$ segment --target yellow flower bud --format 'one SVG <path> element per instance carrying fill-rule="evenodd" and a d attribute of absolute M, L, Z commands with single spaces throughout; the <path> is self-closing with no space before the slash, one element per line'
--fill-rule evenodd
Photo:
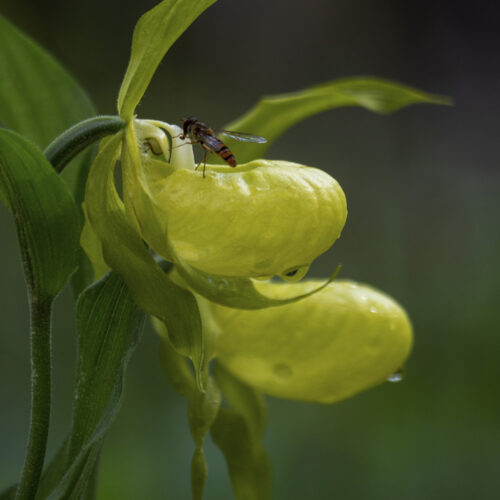
<path fill-rule="evenodd" d="M 326 403 L 336 402 L 385 381 L 402 367 L 412 346 L 412 328 L 405 311 L 390 297 L 368 286 L 346 281 L 336 281 L 315 294 L 292 304 L 255 311 L 237 310 L 213 304 L 214 318 L 222 332 L 216 339 L 216 357 L 234 375 L 259 391 L 283 398 Z M 280 283 L 264 283 L 259 286 L 268 295 L 284 297 L 293 292 L 305 292 L 318 285 L 313 280 L 294 284 Z"/>
<path fill-rule="evenodd" d="M 154 249 L 168 259 L 171 247 L 177 255 L 191 266 L 208 273 L 228 276 L 257 277 L 278 275 L 301 278 L 314 259 L 328 249 L 340 235 L 346 220 L 347 213 L 345 196 L 338 182 L 322 170 L 284 161 L 257 160 L 234 168 L 223 166 L 207 166 L 205 178 L 200 171 L 180 169 L 161 179 L 149 175 L 149 190 L 157 208 L 162 214 L 166 231 L 164 247 Z M 145 239 L 149 239 L 147 234 L 142 234 Z"/>

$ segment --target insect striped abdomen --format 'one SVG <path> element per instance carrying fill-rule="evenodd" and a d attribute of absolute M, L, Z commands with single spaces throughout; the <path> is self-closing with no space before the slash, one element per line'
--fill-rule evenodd
<path fill-rule="evenodd" d="M 234 167 L 237 165 L 236 160 L 234 156 L 228 147 L 222 143 L 221 144 L 221 148 L 217 151 L 216 151 L 219 156 L 231 166 Z"/>

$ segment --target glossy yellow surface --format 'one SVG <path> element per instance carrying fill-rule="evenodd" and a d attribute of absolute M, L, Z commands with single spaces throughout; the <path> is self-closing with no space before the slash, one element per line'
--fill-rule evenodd
<path fill-rule="evenodd" d="M 205 178 L 202 172 L 182 169 L 176 171 L 160 181 L 148 175 L 149 190 L 156 206 L 163 213 L 167 237 L 164 248 L 154 248 L 159 253 L 168 258 L 170 246 L 179 257 L 192 266 L 208 273 L 230 276 L 249 276 L 254 277 L 275 275 L 306 266 L 331 246 L 339 236 L 346 220 L 347 212 L 345 196 L 338 182 L 322 170 L 283 161 L 257 160 L 236 168 L 207 166 Z"/>
<path fill-rule="evenodd" d="M 314 295 L 292 304 L 255 311 L 245 311 L 213 305 L 214 316 L 222 331 L 216 341 L 216 355 L 220 362 L 236 376 L 259 391 L 282 398 L 329 403 L 341 400 L 383 382 L 402 367 L 410 351 L 412 342 L 412 328 L 404 309 L 388 296 L 368 286 L 348 281 L 336 281 Z M 279 283 L 264 283 L 259 286 L 268 295 L 283 297 L 290 293 L 305 292 L 319 283 L 313 280 L 293 284 Z"/>

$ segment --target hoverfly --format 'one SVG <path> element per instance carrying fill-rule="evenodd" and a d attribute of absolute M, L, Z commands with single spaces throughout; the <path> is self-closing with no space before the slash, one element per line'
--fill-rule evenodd
<path fill-rule="evenodd" d="M 204 148 L 205 152 L 203 162 L 204 166 L 203 171 L 203 176 L 205 176 L 206 159 L 208 155 L 213 152 L 217 154 L 227 163 L 232 167 L 236 167 L 237 163 L 235 157 L 231 151 L 221 140 L 216 137 L 216 134 L 224 135 L 233 139 L 244 142 L 263 143 L 268 142 L 265 138 L 251 134 L 224 130 L 217 130 L 210 127 L 206 124 L 195 117 L 182 118 L 183 126 L 183 134 L 179 137 L 183 140 L 190 137 L 192 145 L 198 143 Z"/>

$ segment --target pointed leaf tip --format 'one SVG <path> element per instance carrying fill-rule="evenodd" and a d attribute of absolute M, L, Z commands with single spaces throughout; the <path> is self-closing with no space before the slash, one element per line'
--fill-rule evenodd
<path fill-rule="evenodd" d="M 134 30 L 130 60 L 118 97 L 118 110 L 121 117 L 126 121 L 131 119 L 135 109 L 145 92 L 158 66 L 168 50 L 182 33 L 190 26 L 203 11 L 217 0 L 164 0 L 146 13 L 139 19 Z"/>

